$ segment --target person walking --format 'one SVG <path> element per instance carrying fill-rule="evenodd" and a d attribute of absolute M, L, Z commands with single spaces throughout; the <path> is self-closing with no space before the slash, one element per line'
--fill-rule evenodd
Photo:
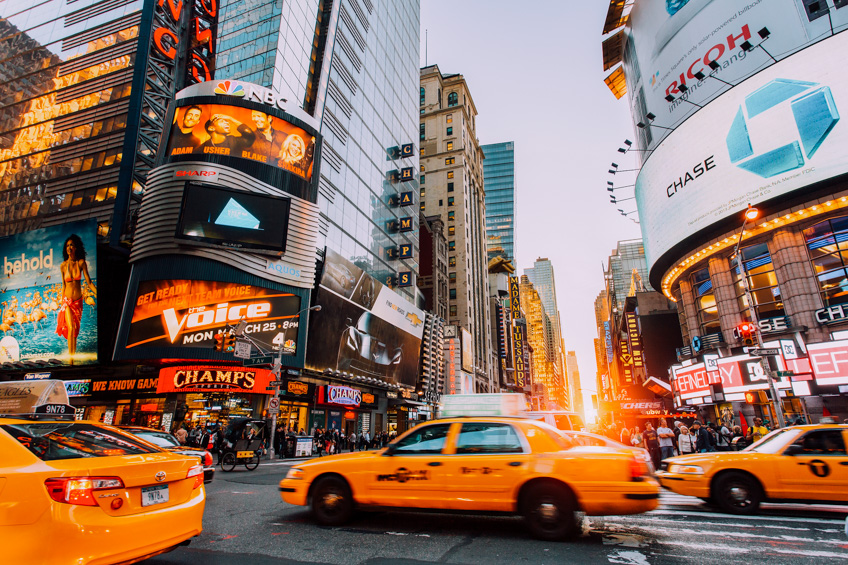
<path fill-rule="evenodd" d="M 626 445 L 630 445 L 631 433 L 630 429 L 625 426 L 623 426 L 621 430 L 619 439 L 622 444 Z"/>
<path fill-rule="evenodd" d="M 730 451 L 731 440 L 732 438 L 732 433 L 728 427 L 722 422 L 721 422 L 719 427 L 717 431 L 717 451 Z"/>
<path fill-rule="evenodd" d="M 750 427 L 748 430 L 747 442 L 749 445 L 760 440 L 763 437 L 768 434 L 768 428 L 763 424 L 763 420 L 760 418 L 754 418 L 754 426 Z"/>
<path fill-rule="evenodd" d="M 180 428 L 174 433 L 175 437 L 181 445 L 185 445 L 188 437 L 188 432 L 184 426 L 180 426 Z"/>
<path fill-rule="evenodd" d="M 682 425 L 679 427 L 680 431 L 677 442 L 678 444 L 678 451 L 680 455 L 692 454 L 697 452 L 696 445 L 696 439 L 694 435 L 690 433 L 689 429 L 685 426 Z"/>
<path fill-rule="evenodd" d="M 643 434 L 643 447 L 649 451 L 655 469 L 660 470 L 661 455 L 657 433 L 652 424 L 649 421 L 646 425 L 646 428 Z"/>
<path fill-rule="evenodd" d="M 696 420 L 692 425 L 696 438 L 696 448 L 698 452 L 703 453 L 711 451 L 711 440 L 709 432 L 702 426 L 700 422 Z"/>
<path fill-rule="evenodd" d="M 634 446 L 641 447 L 643 444 L 643 436 L 640 430 L 639 426 L 634 426 L 633 433 L 632 431 L 631 437 L 630 444 Z"/>
<path fill-rule="evenodd" d="M 661 460 L 674 456 L 674 433 L 671 429 L 667 427 L 667 422 L 665 418 L 660 418 L 659 426 L 656 431 L 658 438 L 658 442 L 661 454 Z"/>

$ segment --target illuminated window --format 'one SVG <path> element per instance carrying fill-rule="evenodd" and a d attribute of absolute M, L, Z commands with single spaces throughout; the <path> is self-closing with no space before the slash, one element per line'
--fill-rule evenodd
<path fill-rule="evenodd" d="M 452 114 L 448 114 L 447 116 L 446 114 L 446 123 L 452 123 Z"/>
<path fill-rule="evenodd" d="M 425 168 L 423 164 L 421 165 L 420 166 L 420 172 L 425 172 Z"/>
<path fill-rule="evenodd" d="M 452 251 L 453 250 L 455 250 L 455 241 L 449 241 L 448 244 L 448 249 Z"/>
<path fill-rule="evenodd" d="M 805 230 L 804 234 L 812 266 L 817 278 L 821 297 L 825 307 L 848 302 L 848 217 L 839 217 L 819 223 Z"/>
<path fill-rule="evenodd" d="M 448 206 L 454 206 L 455 199 L 453 198 L 455 197 L 448 197 Z"/>
<path fill-rule="evenodd" d="M 767 245 L 763 243 L 741 249 L 739 253 L 742 257 L 742 261 L 750 291 L 756 310 L 758 319 L 780 317 L 785 315 L 784 307 L 773 264 Z M 750 321 L 749 306 L 743 287 L 739 262 L 738 258 L 731 260 L 731 267 L 735 282 L 738 303 L 740 311 L 745 319 Z"/>
<path fill-rule="evenodd" d="M 447 174 L 447 178 L 449 179 L 453 179 L 454 177 L 454 171 L 449 171 Z"/>
<path fill-rule="evenodd" d="M 420 210 L 424 211 L 425 209 L 425 203 L 422 202 L 420 205 Z"/>
<path fill-rule="evenodd" d="M 714 333 L 720 332 L 719 316 L 713 286 L 710 277 L 708 269 L 704 268 L 696 272 L 691 275 L 691 282 L 699 319 L 700 327 L 700 335 L 703 336 Z"/>
<path fill-rule="evenodd" d="M 456 92 L 452 92 L 448 94 L 448 107 L 452 107 L 457 105 L 458 103 L 458 95 Z"/>
<path fill-rule="evenodd" d="M 455 164 L 455 157 L 445 158 L 445 165 L 450 165 Z"/>
<path fill-rule="evenodd" d="M 454 227 L 456 226 L 449 226 L 448 229 L 448 235 L 455 235 L 456 228 Z"/>
<path fill-rule="evenodd" d="M 447 126 L 446 135 L 450 136 L 453 134 L 453 130 L 452 126 L 448 127 Z"/>
<path fill-rule="evenodd" d="M 451 267 L 455 267 L 456 265 L 456 257 L 454 256 L 450 256 L 449 259 L 449 266 Z"/>
<path fill-rule="evenodd" d="M 457 277 L 456 272 L 450 272 L 449 274 L 449 278 L 451 281 L 455 281 Z"/>
<path fill-rule="evenodd" d="M 453 150 L 453 142 L 447 142 L 446 146 L 446 150 L 451 151 L 449 150 Z"/>
<path fill-rule="evenodd" d="M 449 211 L 448 214 L 448 221 L 454 221 L 455 219 L 455 211 Z"/>

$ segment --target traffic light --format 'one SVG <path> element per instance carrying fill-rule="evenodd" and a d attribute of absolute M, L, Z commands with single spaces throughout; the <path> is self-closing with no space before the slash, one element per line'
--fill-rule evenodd
<path fill-rule="evenodd" d="M 744 322 L 736 326 L 734 331 L 735 337 L 740 340 L 746 345 L 753 345 L 755 341 L 754 335 L 757 330 L 757 328 L 755 324 L 751 322 Z"/>
<path fill-rule="evenodd" d="M 224 334 L 220 333 L 214 334 L 214 343 L 213 348 L 215 352 L 220 352 L 224 351 Z"/>
<path fill-rule="evenodd" d="M 747 404 L 756 404 L 758 400 L 758 396 L 755 392 L 751 391 L 748 391 L 744 393 L 745 401 Z"/>
<path fill-rule="evenodd" d="M 229 353 L 234 352 L 236 339 L 234 335 L 229 334 L 224 337 L 224 351 Z"/>

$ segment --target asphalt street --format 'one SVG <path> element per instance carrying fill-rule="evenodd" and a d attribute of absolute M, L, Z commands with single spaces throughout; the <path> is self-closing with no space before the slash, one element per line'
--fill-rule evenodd
<path fill-rule="evenodd" d="M 530 539 L 520 518 L 390 512 L 359 513 L 346 527 L 328 528 L 315 525 L 305 508 L 288 505 L 281 500 L 276 486 L 292 462 L 263 461 L 257 470 L 250 472 L 241 467 L 228 474 L 217 469 L 214 482 L 209 486 L 203 533 L 188 546 L 143 562 L 148 565 L 201 564 L 205 565 L 325 563 L 341 565 L 364 564 L 368 565 L 438 563 L 508 565 L 519 563 L 616 563 L 636 565 L 690 563 L 847 563 L 848 541 L 844 529 L 848 506 L 765 505 L 758 516 L 740 517 L 723 514 L 697 499 L 664 492 L 660 509 L 640 516 L 586 517 L 583 521 L 583 535 L 569 542 L 551 543 Z"/>

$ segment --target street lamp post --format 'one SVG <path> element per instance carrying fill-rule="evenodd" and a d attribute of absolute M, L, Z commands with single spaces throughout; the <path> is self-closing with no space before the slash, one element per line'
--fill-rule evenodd
<path fill-rule="evenodd" d="M 755 332 L 758 348 L 763 348 L 763 343 L 761 334 L 759 330 L 758 319 L 753 299 L 747 279 L 747 273 L 744 260 L 738 254 L 741 242 L 744 236 L 744 230 L 748 221 L 756 219 L 759 214 L 758 210 L 749 204 L 746 210 L 742 227 L 740 231 L 739 238 L 735 246 L 732 258 L 735 258 L 740 268 L 741 279 L 752 323 L 755 327 Z M 778 423 L 781 428 L 785 427 L 785 423 L 778 390 L 774 381 L 768 360 L 765 356 L 760 356 L 760 363 L 766 377 L 772 397 L 772 407 L 775 412 Z"/>
<path fill-rule="evenodd" d="M 278 346 L 277 355 L 273 367 L 273 372 L 276 382 L 280 381 L 282 377 L 282 357 L 283 351 L 282 342 Z M 270 435 L 269 454 L 269 458 L 273 460 L 276 456 L 274 447 L 276 428 L 278 410 L 272 416 L 272 422 Z M 316 305 L 311 307 L 303 309 L 295 313 L 294 317 L 299 317 L 300 314 L 306 311 L 321 311 L 321 305 Z M 275 384 L 272 398 L 278 398 L 279 392 L 279 384 Z"/>

